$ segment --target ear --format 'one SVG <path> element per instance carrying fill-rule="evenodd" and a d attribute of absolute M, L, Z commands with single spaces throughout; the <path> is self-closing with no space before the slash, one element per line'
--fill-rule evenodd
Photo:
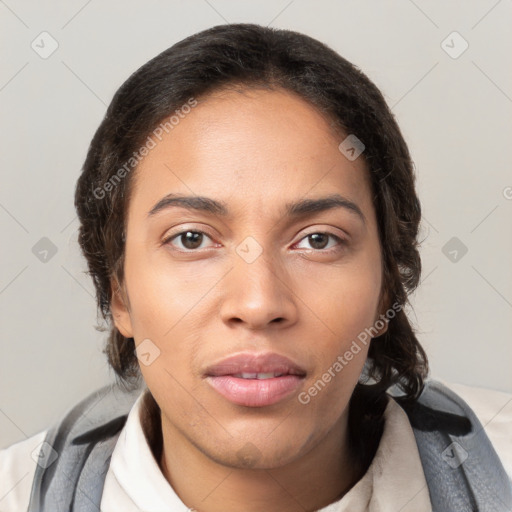
<path fill-rule="evenodd" d="M 125 338 L 133 338 L 133 332 L 128 300 L 127 295 L 124 289 L 122 289 L 117 280 L 114 277 L 111 281 L 111 301 L 110 308 L 113 320 L 116 327 Z"/>
<path fill-rule="evenodd" d="M 388 324 L 390 320 L 386 317 L 385 312 L 390 308 L 389 300 L 389 296 L 387 290 L 384 290 L 381 295 L 381 299 L 379 303 L 378 312 L 374 325 L 375 325 L 378 330 L 378 334 L 374 337 L 378 337 L 384 334 L 388 329 Z M 383 323 L 384 324 L 381 329 L 377 328 Z M 378 326 L 376 325 L 378 322 Z"/>

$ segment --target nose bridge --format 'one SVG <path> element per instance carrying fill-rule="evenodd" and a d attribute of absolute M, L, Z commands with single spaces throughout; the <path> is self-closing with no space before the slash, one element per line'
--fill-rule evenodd
<path fill-rule="evenodd" d="M 236 263 L 236 267 L 240 270 L 239 274 L 241 281 L 240 291 L 245 291 L 256 299 L 261 295 L 273 294 L 280 293 L 278 288 L 284 284 L 277 278 L 278 272 L 277 268 L 278 264 L 275 258 L 270 255 L 261 254 L 253 261 L 249 263 L 242 258 Z"/>
<path fill-rule="evenodd" d="M 246 240 L 238 246 L 234 255 L 234 267 L 227 277 L 221 311 L 224 321 L 242 321 L 252 328 L 260 328 L 277 319 L 281 322 L 294 320 L 296 312 L 292 293 L 286 282 L 286 275 L 278 259 L 267 252 L 254 240 Z"/>

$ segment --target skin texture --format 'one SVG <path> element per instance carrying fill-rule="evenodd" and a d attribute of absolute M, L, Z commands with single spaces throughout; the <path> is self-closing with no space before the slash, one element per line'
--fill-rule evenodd
<path fill-rule="evenodd" d="M 354 473 L 347 445 L 348 403 L 367 356 L 368 346 L 361 345 L 362 350 L 306 406 L 299 402 L 296 392 L 279 403 L 264 407 L 243 407 L 230 402 L 215 391 L 204 378 L 205 367 L 238 352 L 276 352 L 296 362 L 308 372 L 298 392 L 307 391 L 366 328 L 372 326 L 384 310 L 381 303 L 382 268 L 381 251 L 368 174 L 363 157 L 351 162 L 337 149 L 343 138 L 319 111 L 291 92 L 280 90 L 244 89 L 217 91 L 207 96 L 148 154 L 138 167 L 128 209 L 124 282 L 111 303 L 116 326 L 125 337 L 133 337 L 137 346 L 147 338 L 161 353 L 149 366 L 141 364 L 142 374 L 162 412 L 163 453 L 161 463 L 163 473 L 183 502 L 199 511 L 301 511 L 318 509 L 341 497 L 361 476 Z M 285 203 L 327 196 L 337 193 L 359 205 L 366 222 L 345 208 L 313 213 L 295 219 L 282 216 Z M 168 193 L 208 197 L 226 203 L 228 217 L 174 207 L 147 216 L 152 207 Z M 257 242 L 248 251 L 263 250 L 262 254 L 249 264 L 236 249 L 249 236 Z M 180 235 L 164 243 L 174 233 L 200 230 L 206 233 L 195 245 Z M 312 240 L 307 235 L 325 232 L 335 236 Z"/>

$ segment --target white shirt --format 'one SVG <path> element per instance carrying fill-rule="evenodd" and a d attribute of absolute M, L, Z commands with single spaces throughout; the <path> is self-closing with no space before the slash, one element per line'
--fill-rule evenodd
<path fill-rule="evenodd" d="M 413 432 L 406 414 L 394 400 L 390 399 L 384 414 L 384 430 L 379 446 L 370 466 L 361 479 L 338 501 L 317 512 L 422 512 L 431 512 L 431 506 L 428 490 Z M 186 512 L 190 510 L 180 499 L 162 473 L 154 458 L 143 431 L 139 415 L 143 392 L 132 407 L 115 447 L 105 482 L 101 503 L 101 512 Z M 0 512 L 22 512 L 27 510 L 33 476 L 35 471 L 37 455 L 47 432 L 43 432 L 0 451 Z M 438 379 L 462 397 L 476 413 L 485 429 L 512 481 L 512 395 L 484 389 L 451 384 Z"/>

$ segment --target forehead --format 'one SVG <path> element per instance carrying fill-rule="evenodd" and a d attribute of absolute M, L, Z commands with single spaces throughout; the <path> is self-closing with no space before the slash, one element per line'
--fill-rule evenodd
<path fill-rule="evenodd" d="M 337 192 L 371 208 L 368 173 L 363 157 L 350 162 L 337 148 L 346 136 L 333 123 L 316 108 L 294 93 L 282 90 L 246 89 L 220 90 L 198 99 L 198 104 L 180 117 L 169 132 L 163 134 L 154 147 L 144 158 L 136 170 L 131 202 L 136 202 L 135 207 L 152 204 L 167 193 L 175 192 L 214 197 L 224 200 L 228 198 L 241 207 L 251 201 L 254 207 L 287 202 L 301 197 Z"/>

